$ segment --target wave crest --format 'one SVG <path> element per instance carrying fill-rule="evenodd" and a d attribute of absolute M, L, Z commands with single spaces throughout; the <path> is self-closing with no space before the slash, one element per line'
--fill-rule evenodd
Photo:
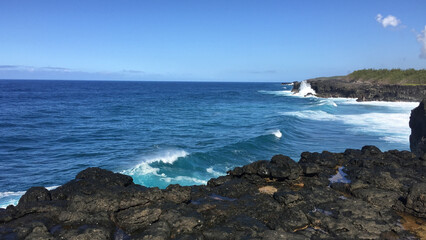
<path fill-rule="evenodd" d="M 282 136 L 282 134 L 280 130 L 276 130 L 271 133 L 276 137 L 279 138 L 283 137 Z"/>
<path fill-rule="evenodd" d="M 160 169 L 156 168 L 150 166 L 151 163 L 157 162 L 161 162 L 169 164 L 173 164 L 174 162 L 180 158 L 182 158 L 188 156 L 187 152 L 183 150 L 169 149 L 150 156 L 147 156 L 142 158 L 142 162 L 130 169 L 122 171 L 121 173 L 128 175 L 143 174 L 150 174 L 159 175 L 158 173 Z"/>
<path fill-rule="evenodd" d="M 354 126 L 350 131 L 372 133 L 377 134 L 377 133 L 381 134 L 386 133 L 386 137 L 381 139 L 389 142 L 404 143 L 408 141 L 411 131 L 409 127 L 409 121 L 410 113 L 368 113 L 360 114 L 338 115 L 334 115 L 321 110 L 316 111 L 310 110 L 306 110 L 304 111 L 280 113 L 283 115 L 296 117 L 302 119 L 306 119 L 320 121 L 340 121 L 346 124 Z"/>

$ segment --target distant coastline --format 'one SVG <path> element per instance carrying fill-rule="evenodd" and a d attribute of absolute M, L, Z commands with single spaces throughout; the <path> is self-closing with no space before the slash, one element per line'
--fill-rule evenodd
<path fill-rule="evenodd" d="M 390 70 L 384 69 L 375 70 L 371 69 L 357 70 L 346 76 L 323 77 L 305 80 L 315 92 L 318 97 L 330 98 L 331 97 L 357 98 L 357 101 L 395 101 L 412 102 L 421 101 L 426 95 L 426 70 L 419 70 L 409 69 L 405 70 L 395 69 Z M 293 82 L 294 86 L 292 92 L 297 93 L 301 90 L 301 82 Z"/>

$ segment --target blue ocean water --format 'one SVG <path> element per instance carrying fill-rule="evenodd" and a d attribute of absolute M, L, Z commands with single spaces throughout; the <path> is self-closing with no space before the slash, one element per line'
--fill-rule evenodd
<path fill-rule="evenodd" d="M 100 167 L 132 176 L 136 183 L 163 188 L 172 183 L 185 185 L 204 184 L 211 178 L 226 174 L 228 169 L 262 159 L 269 159 L 276 154 L 285 154 L 298 161 L 301 152 L 325 150 L 339 152 L 347 148 L 359 148 L 365 145 L 375 145 L 384 150 L 394 149 L 409 150 L 409 130 L 408 124 L 410 112 L 418 103 L 358 103 L 352 99 L 326 99 L 297 96 L 290 94 L 291 86 L 283 86 L 278 83 L 135 82 L 111 81 L 25 81 L 1 80 L 0 85 L 0 208 L 15 203 L 30 186 L 43 186 L 52 188 L 73 179 L 78 172 L 88 167 Z"/>

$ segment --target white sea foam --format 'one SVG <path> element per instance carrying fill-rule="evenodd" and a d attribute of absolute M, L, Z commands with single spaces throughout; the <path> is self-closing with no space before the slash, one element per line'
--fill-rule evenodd
<path fill-rule="evenodd" d="M 329 105 L 335 107 L 339 106 L 332 100 L 330 99 L 321 99 L 317 105 L 320 106 L 325 105 Z"/>
<path fill-rule="evenodd" d="M 417 102 L 398 102 L 378 101 L 370 101 L 358 102 L 356 98 L 328 98 L 325 100 L 329 100 L 335 102 L 336 102 L 342 105 L 357 105 L 370 106 L 375 107 L 373 106 L 381 107 L 385 107 L 389 108 L 393 110 L 400 111 L 409 112 L 413 109 L 419 105 L 419 103 Z"/>
<path fill-rule="evenodd" d="M 339 167 L 337 172 L 336 174 L 329 178 L 330 183 L 348 183 L 352 182 L 350 180 L 346 178 L 347 174 L 343 172 L 344 167 Z"/>
<path fill-rule="evenodd" d="M 304 97 L 309 94 L 315 95 L 316 93 L 311 87 L 311 85 L 305 80 L 306 81 L 302 81 L 299 87 L 299 92 L 294 94 L 295 96 L 299 96 Z"/>
<path fill-rule="evenodd" d="M 217 176 L 221 176 L 225 174 L 214 170 L 213 167 L 210 167 L 206 169 L 207 172 L 217 177 Z"/>
<path fill-rule="evenodd" d="M 310 110 L 306 110 L 302 111 L 290 112 L 285 112 L 281 113 L 281 114 L 289 116 L 293 116 L 304 119 L 309 119 L 321 121 L 331 121 L 338 120 L 337 116 L 335 115 L 333 115 L 321 110 L 316 111 Z"/>
<path fill-rule="evenodd" d="M 0 203 L 0 208 L 6 208 L 10 205 L 12 205 L 16 206 L 20 197 L 16 197 L 16 198 L 6 200 L 5 202 L 3 199 L 1 205 Z"/>
<path fill-rule="evenodd" d="M 388 136 L 384 137 L 380 137 L 380 139 L 390 143 L 403 143 L 403 144 L 407 143 L 408 139 L 408 137 L 396 136 Z"/>
<path fill-rule="evenodd" d="M 152 156 L 149 156 L 144 158 L 145 162 L 151 163 L 156 162 L 161 162 L 171 164 L 177 160 L 177 159 L 183 157 L 185 157 L 189 154 L 185 151 L 183 150 L 169 149 L 171 150 L 166 150 Z"/>
<path fill-rule="evenodd" d="M 19 196 L 23 196 L 21 195 L 25 194 L 26 191 L 20 191 L 14 192 L 8 191 L 10 192 L 0 192 L 0 198 L 10 197 Z"/>
<path fill-rule="evenodd" d="M 319 98 L 321 100 L 319 105 L 324 105 L 328 104 L 336 107 L 340 104 L 347 105 L 357 105 L 378 106 L 387 107 L 399 110 L 410 110 L 418 106 L 419 102 L 399 102 L 377 101 L 368 101 L 358 102 L 356 98 Z M 302 81 L 298 93 L 294 93 L 289 90 L 274 91 L 270 91 L 260 90 L 260 93 L 276 95 L 277 96 L 285 96 L 304 97 L 310 93 L 314 95 L 309 95 L 309 97 L 315 97 L 316 92 L 311 88 L 310 84 L 305 81 Z"/>
<path fill-rule="evenodd" d="M 173 178 L 169 177 L 162 178 L 162 180 L 163 180 L 168 183 L 175 182 L 185 182 L 185 184 L 183 185 L 198 184 L 206 185 L 208 181 L 200 179 L 194 177 L 182 176 L 178 176 Z"/>
<path fill-rule="evenodd" d="M 276 137 L 279 138 L 283 137 L 282 136 L 282 134 L 280 130 L 276 130 L 271 133 Z"/>
<path fill-rule="evenodd" d="M 382 139 L 389 142 L 402 143 L 406 143 L 411 132 L 409 127 L 409 112 L 405 113 L 368 113 L 362 114 L 340 115 L 334 115 L 320 110 L 316 111 L 308 110 L 295 112 L 288 112 L 282 113 L 283 115 L 294 116 L 303 119 L 307 119 L 321 121 L 340 121 L 346 124 L 355 126 L 349 129 L 352 131 L 359 132 L 379 133 L 381 135 L 385 134 L 388 136 Z"/>
<path fill-rule="evenodd" d="M 412 109 L 418 106 L 420 104 L 417 102 L 396 102 L 376 101 L 357 102 L 356 99 L 350 98 L 333 98 L 334 99 L 332 100 L 339 101 L 344 104 L 360 105 L 377 106 L 388 107 L 393 108 L 397 108 L 402 110 L 407 109 L 411 110 Z"/>
<path fill-rule="evenodd" d="M 274 91 L 269 91 L 261 90 L 257 92 L 260 92 L 258 93 L 269 94 L 279 96 L 292 96 L 293 94 L 290 90 L 286 90 Z"/>
<path fill-rule="evenodd" d="M 270 94 L 278 96 L 287 96 L 300 97 L 304 97 L 308 95 L 308 97 L 315 97 L 316 92 L 312 89 L 310 84 L 306 81 L 302 81 L 299 88 L 299 92 L 298 93 L 294 93 L 290 90 L 272 91 L 267 91 L 263 90 L 257 91 L 264 94 Z"/>

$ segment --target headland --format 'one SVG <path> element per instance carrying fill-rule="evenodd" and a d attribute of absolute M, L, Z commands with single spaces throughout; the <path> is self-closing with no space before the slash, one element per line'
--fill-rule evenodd
<path fill-rule="evenodd" d="M 410 69 L 406 70 L 394 69 L 390 70 L 382 69 L 379 70 L 367 69 L 355 71 L 347 76 L 324 77 L 305 80 L 315 92 L 317 97 L 329 98 L 333 97 L 352 98 L 357 98 L 358 101 L 392 101 L 415 102 L 421 101 L 426 95 L 426 70 L 418 70 Z M 293 82 L 293 92 L 298 93 L 301 86 L 301 82 Z"/>

